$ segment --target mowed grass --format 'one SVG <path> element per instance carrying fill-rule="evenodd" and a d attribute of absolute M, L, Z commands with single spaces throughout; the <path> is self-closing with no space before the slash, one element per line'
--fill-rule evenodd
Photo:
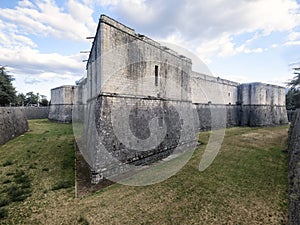
<path fill-rule="evenodd" d="M 29 131 L 23 135 L 14 139 L 0 147 L 0 200 L 5 202 L 0 210 L 7 212 L 1 217 L 0 223 L 5 224 L 41 224 L 40 219 L 33 219 L 35 214 L 43 214 L 47 209 L 47 204 L 59 204 L 61 198 L 67 196 L 72 199 L 74 195 L 74 167 L 75 163 L 74 152 L 74 139 L 71 125 L 51 123 L 46 120 L 33 120 L 29 122 Z"/>
<path fill-rule="evenodd" d="M 0 196 L 8 201 L 0 208 L 6 208 L 8 213 L 5 219 L 0 220 L 1 224 L 286 224 L 287 218 L 287 155 L 281 151 L 286 149 L 287 141 L 287 126 L 269 128 L 228 128 L 221 150 L 212 165 L 203 172 L 199 172 L 198 167 L 207 142 L 209 137 L 209 131 L 199 134 L 199 140 L 203 143 L 195 152 L 189 163 L 174 176 L 165 181 L 154 185 L 142 187 L 133 187 L 115 184 L 87 197 L 79 198 L 74 198 L 74 187 L 70 187 L 74 182 L 74 154 L 72 130 L 71 125 L 59 124 L 52 123 L 45 120 L 30 121 L 30 132 L 26 133 L 23 137 L 19 137 L 0 147 Z M 10 185 L 21 186 L 23 182 L 30 182 L 28 196 L 20 201 L 12 201 L 7 189 Z M 25 180 L 17 177 L 28 176 Z M 15 172 L 20 169 L 24 172 Z"/>

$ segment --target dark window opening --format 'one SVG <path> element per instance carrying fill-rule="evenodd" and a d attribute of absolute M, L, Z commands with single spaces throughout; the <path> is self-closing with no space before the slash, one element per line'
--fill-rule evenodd
<path fill-rule="evenodd" d="M 155 86 L 158 86 L 158 67 L 159 66 L 155 65 Z"/>

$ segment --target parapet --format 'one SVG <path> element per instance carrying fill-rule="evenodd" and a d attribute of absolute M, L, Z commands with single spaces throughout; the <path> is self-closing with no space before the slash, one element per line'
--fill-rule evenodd
<path fill-rule="evenodd" d="M 113 27 L 132 36 L 136 38 L 160 49 L 160 50 L 170 54 L 177 57 L 190 63 L 192 63 L 192 60 L 189 58 L 185 56 L 181 55 L 165 46 L 163 46 L 158 42 L 157 42 L 150 38 L 142 34 L 136 33 L 135 30 L 111 18 L 105 15 L 101 15 L 100 18 L 100 24 L 103 23 Z"/>
<path fill-rule="evenodd" d="M 232 81 L 220 78 L 221 77 L 216 77 L 200 73 L 192 71 L 191 77 L 196 79 L 200 79 L 210 82 L 222 84 L 226 85 L 235 86 L 236 86 L 236 87 L 240 85 L 241 84 L 233 81 Z"/>

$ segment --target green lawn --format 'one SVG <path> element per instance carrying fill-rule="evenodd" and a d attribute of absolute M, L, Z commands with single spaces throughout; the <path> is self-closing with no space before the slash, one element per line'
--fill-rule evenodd
<path fill-rule="evenodd" d="M 228 129 L 220 152 L 211 166 L 204 172 L 198 172 L 199 163 L 209 136 L 209 132 L 201 133 L 198 137 L 203 144 L 198 148 L 190 161 L 179 173 L 167 180 L 158 184 L 144 187 L 132 187 L 115 184 L 87 197 L 75 198 L 74 179 L 74 142 L 71 125 L 51 123 L 46 120 L 34 120 L 29 122 L 31 131 L 11 141 L 0 147 L 0 218 L 0 224 L 285 224 L 287 220 L 287 155 L 281 151 L 286 149 L 287 126 L 268 128 L 234 128 Z"/>

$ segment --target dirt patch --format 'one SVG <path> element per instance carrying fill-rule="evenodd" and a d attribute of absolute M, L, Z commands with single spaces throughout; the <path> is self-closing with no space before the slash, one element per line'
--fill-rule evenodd
<path fill-rule="evenodd" d="M 96 185 L 91 184 L 91 178 L 90 173 L 89 166 L 84 159 L 77 147 L 76 154 L 76 196 L 79 197 L 83 197 L 91 194 L 113 184 L 114 182 L 105 179 Z"/>

